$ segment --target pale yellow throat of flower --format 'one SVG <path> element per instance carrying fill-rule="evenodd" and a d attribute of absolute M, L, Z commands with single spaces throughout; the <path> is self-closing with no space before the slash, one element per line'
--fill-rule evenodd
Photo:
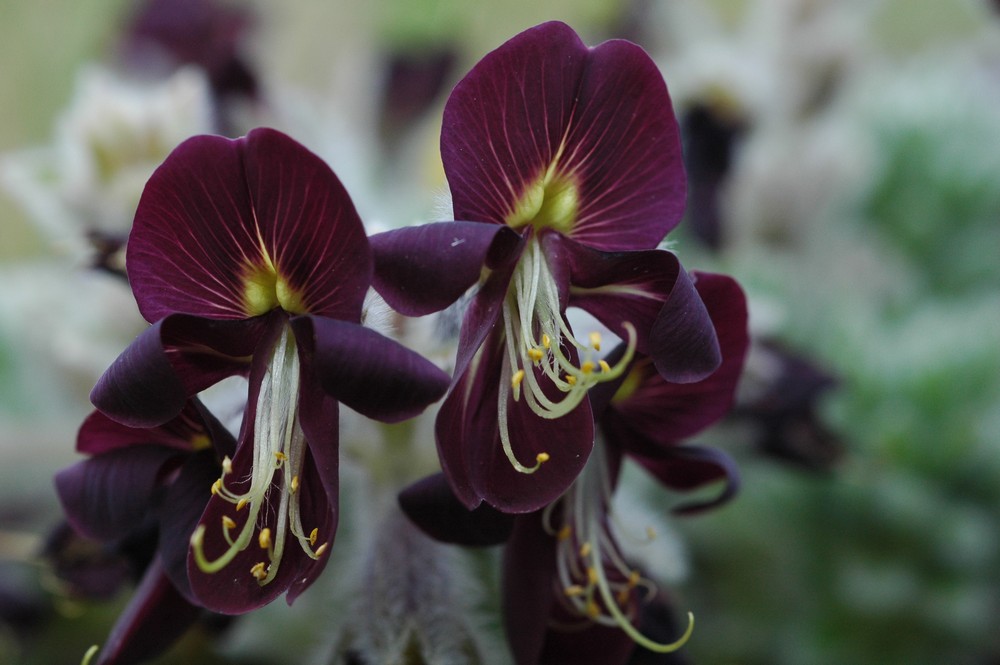
<path fill-rule="evenodd" d="M 298 314 L 305 313 L 307 309 L 299 291 L 291 286 L 287 280 L 276 267 L 264 245 L 261 240 L 259 262 L 249 262 L 245 264 L 242 276 L 243 290 L 243 309 L 248 317 L 258 316 L 278 307 L 289 313 Z"/>

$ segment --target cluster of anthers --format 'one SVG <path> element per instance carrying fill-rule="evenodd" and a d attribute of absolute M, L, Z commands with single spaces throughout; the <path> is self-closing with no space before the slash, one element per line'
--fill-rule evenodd
<path fill-rule="evenodd" d="M 538 453 L 534 466 L 524 466 L 513 452 L 507 422 L 509 395 L 517 402 L 523 397 L 531 410 L 541 418 L 556 419 L 572 412 L 586 396 L 589 389 L 599 383 L 616 379 L 625 371 L 635 352 L 636 334 L 634 326 L 629 322 L 622 323 L 629 336 L 626 352 L 613 367 L 603 359 L 594 359 L 601 348 L 601 335 L 597 332 L 590 332 L 587 345 L 577 340 L 562 315 L 557 285 L 536 235 L 529 239 L 514 274 L 502 306 L 502 316 L 506 341 L 506 362 L 502 363 L 498 404 L 499 431 L 503 449 L 513 467 L 521 473 L 533 473 L 551 457 L 547 452 Z M 567 351 L 572 346 L 581 356 L 579 367 L 572 361 Z M 545 387 L 552 385 L 562 394 L 555 399 L 546 394 Z"/>
<path fill-rule="evenodd" d="M 221 527 L 228 549 L 213 561 L 205 556 L 203 548 L 205 524 L 198 525 L 191 538 L 192 551 L 199 569 L 207 573 L 215 573 L 227 566 L 237 555 L 252 545 L 256 531 L 256 543 L 266 556 L 248 571 L 262 586 L 273 580 L 277 573 L 284 550 L 287 533 L 294 535 L 305 553 L 317 560 L 329 546 L 325 541 L 316 547 L 319 536 L 317 527 L 307 534 L 302 524 L 300 512 L 300 478 L 306 446 L 305 438 L 297 417 L 300 367 L 295 343 L 290 328 L 286 326 L 276 344 L 262 380 L 257 400 L 254 422 L 253 463 L 249 478 L 226 481 L 233 473 L 231 460 L 227 457 L 222 461 L 222 476 L 211 485 L 211 493 L 233 504 L 237 514 L 247 511 L 246 518 L 236 537 L 231 534 L 237 527 L 237 520 L 227 515 L 223 516 Z M 273 529 L 266 525 L 268 500 L 270 492 L 280 492 Z M 232 485 L 250 482 L 244 492 L 235 491 Z"/>
<path fill-rule="evenodd" d="M 579 478 L 559 501 L 549 505 L 543 512 L 543 529 L 557 540 L 556 598 L 570 615 L 580 617 L 581 621 L 620 628 L 638 644 L 653 651 L 664 653 L 675 651 L 684 645 L 692 634 L 694 626 L 693 614 L 688 614 L 689 623 L 685 632 L 677 641 L 667 644 L 656 642 L 642 634 L 634 624 L 634 594 L 641 594 L 646 602 L 656 594 L 655 585 L 637 570 L 629 566 L 610 530 L 614 517 L 610 504 L 611 487 L 605 452 L 599 445 L 593 452 Z M 648 527 L 644 541 L 651 542 L 657 535 Z M 574 630 L 580 625 L 557 625 L 553 627 Z"/>

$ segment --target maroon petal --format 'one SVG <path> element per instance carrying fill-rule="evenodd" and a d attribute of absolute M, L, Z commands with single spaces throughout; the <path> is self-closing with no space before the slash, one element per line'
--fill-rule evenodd
<path fill-rule="evenodd" d="M 497 333 L 489 338 L 481 351 L 454 385 L 442 405 L 436 421 L 435 430 L 442 467 L 458 499 L 471 510 L 484 501 L 504 513 L 522 513 L 537 510 L 559 497 L 578 475 L 593 448 L 594 426 L 589 402 L 584 400 L 566 416 L 552 420 L 542 418 L 531 411 L 523 398 L 516 402 L 508 395 L 508 426 L 513 453 L 520 463 L 531 467 L 540 453 L 547 453 L 550 457 L 533 475 L 517 472 L 503 450 L 499 431 L 498 404 L 501 363 L 505 361 L 502 337 Z M 555 399 L 557 390 L 553 386 L 548 396 Z M 539 379 L 542 385 L 551 385 L 546 379 Z"/>
<path fill-rule="evenodd" d="M 97 455 L 120 449 L 136 446 L 153 445 L 171 447 L 181 451 L 189 452 L 212 444 L 218 441 L 217 445 L 227 449 L 223 454 L 230 454 L 232 443 L 232 437 L 211 413 L 196 399 L 188 401 L 178 416 L 159 427 L 147 428 L 134 428 L 123 425 L 98 411 L 91 413 L 80 427 L 77 439 L 77 452 Z"/>
<path fill-rule="evenodd" d="M 480 279 L 484 266 L 492 267 L 491 263 L 502 261 L 518 247 L 519 236 L 506 226 L 473 222 L 442 222 L 384 232 L 371 237 L 370 241 L 375 261 L 374 287 L 393 308 L 407 316 L 420 316 L 441 310 L 454 302 Z"/>
<path fill-rule="evenodd" d="M 109 540 L 120 537 L 140 526 L 149 510 L 167 464 L 179 454 L 175 448 L 151 445 L 116 450 L 78 463 L 59 472 L 55 478 L 56 489 L 68 520 L 80 534 L 99 540 Z"/>
<path fill-rule="evenodd" d="M 689 383 L 703 380 L 714 372 L 721 365 L 721 354 L 710 316 L 689 275 L 681 268 L 678 273 L 668 300 L 659 313 L 651 331 L 649 352 L 662 378 L 675 383 Z"/>
<path fill-rule="evenodd" d="M 740 486 L 740 474 L 736 463 L 727 455 L 719 450 L 705 447 L 691 446 L 678 446 L 672 448 L 659 450 L 656 457 L 645 457 L 633 454 L 634 459 L 666 486 L 679 491 L 689 491 L 720 480 L 725 480 L 725 486 L 718 496 L 708 500 L 684 503 L 674 508 L 673 512 L 677 514 L 691 514 L 704 511 L 724 504 L 735 496 Z"/>
<path fill-rule="evenodd" d="M 731 408 L 749 343 L 746 300 L 738 284 L 729 277 L 712 274 L 696 274 L 696 288 L 707 309 L 719 342 L 722 359 L 720 367 L 706 379 L 692 383 L 670 383 L 661 377 L 648 358 L 637 360 L 631 371 L 636 382 L 627 395 L 620 395 L 613 401 L 611 409 L 604 414 L 610 427 L 620 426 L 640 433 L 648 439 L 662 446 L 668 446 L 691 436 L 718 420 Z"/>
<path fill-rule="evenodd" d="M 546 533 L 543 527 L 540 513 L 519 517 L 515 522 L 514 528 L 503 555 L 502 604 L 505 631 L 515 662 L 519 665 L 537 665 L 540 660 L 550 619 L 555 602 L 554 583 L 556 576 L 556 539 Z"/>
<path fill-rule="evenodd" d="M 129 665 L 145 661 L 164 652 L 192 626 L 202 613 L 201 609 L 187 601 L 173 586 L 164 573 L 159 559 L 154 559 L 148 568 L 139 586 L 135 591 L 131 600 L 112 629 L 96 663 L 100 665 Z"/>
<path fill-rule="evenodd" d="M 188 398 L 224 378 L 245 372 L 256 344 L 272 320 L 267 316 L 235 321 L 215 321 L 184 315 L 172 315 L 158 322 L 140 334 L 103 375 L 91 393 L 91 400 L 98 409 L 114 420 L 130 427 L 153 427 L 170 421 L 181 412 Z"/>
<path fill-rule="evenodd" d="M 652 249 L 679 220 L 684 207 L 685 188 L 678 130 L 665 84 L 654 63 L 636 44 L 612 40 L 589 50 L 567 25 L 553 21 L 523 32 L 489 54 L 457 85 L 445 108 L 441 144 L 443 163 L 451 187 L 455 216 L 460 219 L 509 223 L 526 193 L 548 174 L 576 189 L 576 209 L 569 236 L 602 250 Z"/>
<path fill-rule="evenodd" d="M 444 395 L 450 382 L 448 375 L 420 355 L 370 329 L 353 323 L 320 317 L 297 317 L 291 322 L 296 338 L 304 353 L 312 356 L 310 363 L 324 391 L 364 415 L 387 422 L 396 422 L 413 417 Z"/>
<path fill-rule="evenodd" d="M 173 313 L 185 313 L 213 319 L 246 319 L 279 307 L 295 313 L 308 312 L 356 320 L 370 279 L 370 255 L 361 222 L 344 188 L 323 161 L 287 136 L 270 129 L 259 129 L 236 141 L 214 136 L 196 136 L 177 147 L 151 177 L 140 200 L 127 251 L 128 275 L 141 312 L 151 323 Z"/>
<path fill-rule="evenodd" d="M 675 255 L 667 251 L 651 250 L 612 253 L 595 250 L 554 234 L 547 234 L 546 247 L 558 245 L 562 256 L 569 266 L 570 292 L 569 305 L 579 307 L 590 313 L 621 338 L 627 340 L 628 334 L 622 324 L 627 321 L 635 327 L 637 338 L 637 351 L 648 354 L 650 332 L 664 304 L 670 297 L 679 273 L 682 269 Z"/>
<path fill-rule="evenodd" d="M 177 473 L 177 477 L 170 485 L 156 509 L 159 520 L 159 542 L 158 547 L 165 574 L 169 577 L 177 591 L 191 602 L 198 602 L 192 592 L 187 570 L 187 562 L 190 539 L 205 509 L 212 483 L 220 476 L 221 466 L 213 451 L 207 450 L 188 457 Z"/>
<path fill-rule="evenodd" d="M 499 544 L 506 541 L 510 535 L 514 520 L 513 516 L 500 512 L 485 503 L 471 511 L 457 499 L 444 474 L 438 473 L 427 477 L 405 488 L 398 496 L 399 505 L 408 518 L 427 535 L 440 542 L 473 547 L 483 547 Z"/>

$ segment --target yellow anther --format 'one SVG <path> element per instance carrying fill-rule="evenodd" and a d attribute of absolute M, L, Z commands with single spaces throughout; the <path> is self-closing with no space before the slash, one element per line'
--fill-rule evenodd
<path fill-rule="evenodd" d="M 575 376 L 568 374 L 564 376 L 564 378 L 566 382 L 570 385 L 575 385 L 575 384 L 577 380 Z"/>
<path fill-rule="evenodd" d="M 527 353 L 532 362 L 536 364 L 540 362 L 544 356 L 544 352 L 540 349 L 536 348 L 529 348 Z"/>
<path fill-rule="evenodd" d="M 546 452 L 541 452 L 536 455 L 536 461 L 540 464 L 547 462 L 550 459 L 550 455 Z"/>
<path fill-rule="evenodd" d="M 592 619 L 595 619 L 601 615 L 600 608 L 596 601 L 591 600 L 587 603 L 586 610 L 587 615 Z"/>
<path fill-rule="evenodd" d="M 244 498 L 238 501 L 236 505 L 236 510 L 239 511 L 243 509 L 248 503 L 248 499 Z"/>
<path fill-rule="evenodd" d="M 267 571 L 265 570 L 266 564 L 262 561 L 257 563 L 250 569 L 250 573 L 253 577 L 259 581 L 263 581 L 267 576 Z"/>
<path fill-rule="evenodd" d="M 232 471 L 232 463 L 231 459 L 226 455 L 222 461 L 222 465 L 223 475 L 229 475 Z"/>
<path fill-rule="evenodd" d="M 589 541 L 582 544 L 579 549 L 579 555 L 582 557 L 587 557 L 590 553 L 592 549 L 591 543 Z"/>
<path fill-rule="evenodd" d="M 601 337 L 600 333 L 595 331 L 590 333 L 589 336 L 590 346 L 595 350 L 600 352 L 601 344 Z"/>
<path fill-rule="evenodd" d="M 648 526 L 646 529 L 647 538 L 650 540 L 656 540 L 657 534 L 655 530 L 652 526 Z"/>
<path fill-rule="evenodd" d="M 222 525 L 227 531 L 232 529 L 236 527 L 236 523 L 233 519 L 228 516 L 222 516 Z"/>
<path fill-rule="evenodd" d="M 568 525 L 564 525 L 557 534 L 557 539 L 560 541 L 564 541 L 568 539 L 572 534 L 572 528 Z"/>
<path fill-rule="evenodd" d="M 598 363 L 601 369 L 601 371 L 606 373 L 611 371 L 611 367 L 604 359 L 600 359 Z"/>
<path fill-rule="evenodd" d="M 568 597 L 576 597 L 582 595 L 586 591 L 581 585 L 575 584 L 564 588 L 564 594 Z"/>
<path fill-rule="evenodd" d="M 268 527 L 264 527 L 260 532 L 258 539 L 259 546 L 263 549 L 269 549 L 272 544 L 271 531 Z"/>
<path fill-rule="evenodd" d="M 629 588 L 633 588 L 637 586 L 641 580 L 641 576 L 638 570 L 632 570 L 629 575 L 628 583 Z"/>
<path fill-rule="evenodd" d="M 588 567 L 587 572 L 588 584 L 592 586 L 597 584 L 599 580 L 598 571 L 593 567 Z"/>
<path fill-rule="evenodd" d="M 318 538 L 318 528 L 314 528 L 310 533 L 309 538 L 310 545 L 314 546 Z"/>
<path fill-rule="evenodd" d="M 511 388 L 517 388 L 521 384 L 525 376 L 525 372 L 523 369 L 519 369 L 514 374 L 511 379 Z"/>
<path fill-rule="evenodd" d="M 287 460 L 287 455 L 280 451 L 275 451 L 274 454 L 275 457 L 279 463 L 283 462 Z"/>
<path fill-rule="evenodd" d="M 328 546 L 328 543 L 323 543 L 316 549 L 315 554 L 317 558 L 321 556 L 326 550 Z"/>
<path fill-rule="evenodd" d="M 223 483 L 221 478 L 213 482 L 211 489 L 211 495 L 217 495 L 222 488 Z"/>
<path fill-rule="evenodd" d="M 581 364 L 580 371 L 585 374 L 589 374 L 593 372 L 596 366 L 594 362 L 587 360 Z"/>
<path fill-rule="evenodd" d="M 290 484 L 290 492 L 293 494 L 297 492 L 299 488 L 299 477 L 296 475 L 291 478 Z"/>
<path fill-rule="evenodd" d="M 542 346 L 546 349 L 550 349 L 551 340 L 548 335 L 543 333 L 541 340 Z"/>
<path fill-rule="evenodd" d="M 621 589 L 616 595 L 616 599 L 619 605 L 623 606 L 628 603 L 630 594 L 629 589 Z"/>

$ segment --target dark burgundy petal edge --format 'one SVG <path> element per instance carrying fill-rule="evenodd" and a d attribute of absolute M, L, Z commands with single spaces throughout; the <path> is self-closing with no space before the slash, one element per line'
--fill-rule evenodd
<path fill-rule="evenodd" d="M 520 236 L 507 226 L 490 223 L 453 221 L 398 229 L 374 235 L 369 239 L 375 260 L 373 286 L 391 307 L 408 316 L 420 316 L 442 310 L 454 302 L 480 279 L 484 266 L 503 261 L 505 256 L 515 251 Z"/>
<path fill-rule="evenodd" d="M 502 610 L 505 632 L 515 660 L 518 665 L 533 665 L 539 663 L 553 606 L 555 602 L 553 584 L 556 573 L 556 539 L 546 533 L 542 525 L 542 515 L 538 513 L 518 517 L 507 545 L 504 549 L 502 567 Z"/>
<path fill-rule="evenodd" d="M 635 460 L 665 485 L 676 490 L 689 491 L 719 480 L 725 480 L 725 485 L 721 493 L 712 499 L 682 503 L 672 509 L 673 513 L 680 515 L 691 515 L 721 506 L 735 497 L 739 490 L 741 483 L 738 466 L 732 458 L 721 450 L 700 446 L 686 445 L 665 449 L 660 457 L 655 458 L 632 455 Z"/>
<path fill-rule="evenodd" d="M 474 547 L 485 547 L 503 543 L 509 538 L 515 518 L 483 504 L 470 511 L 455 495 L 443 473 L 437 473 L 416 482 L 401 491 L 398 496 L 398 503 L 405 515 L 424 533 L 439 542 Z"/>

